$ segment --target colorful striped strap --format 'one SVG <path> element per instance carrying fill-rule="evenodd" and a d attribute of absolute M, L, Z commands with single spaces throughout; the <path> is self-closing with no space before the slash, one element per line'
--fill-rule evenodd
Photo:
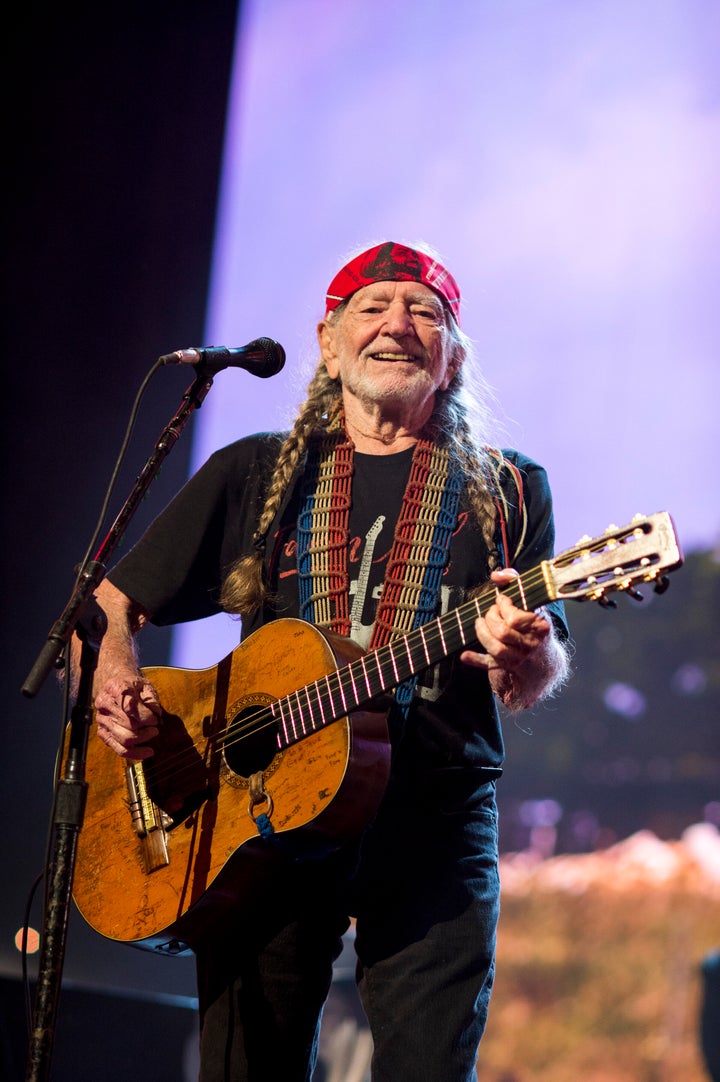
<path fill-rule="evenodd" d="M 459 470 L 450 470 L 449 450 L 436 447 L 427 441 L 419 441 L 416 447 L 390 554 L 370 645 L 371 649 L 384 645 L 395 635 L 406 633 L 426 622 L 435 615 L 442 573 L 447 561 L 451 536 L 456 524 L 462 481 Z"/>
<path fill-rule="evenodd" d="M 460 470 L 452 467 L 449 451 L 423 439 L 417 443 L 389 558 L 369 649 L 381 647 L 393 637 L 421 626 L 436 614 L 442 574 L 447 562 L 452 534 L 456 525 L 463 482 Z M 347 559 L 354 445 L 342 434 L 328 436 L 309 451 L 298 521 L 297 562 L 301 618 L 346 636 L 350 632 Z M 398 687 L 395 699 L 405 711 L 411 700 L 416 679 Z"/>
<path fill-rule="evenodd" d="M 304 479 L 297 533 L 297 558 L 300 617 L 316 625 L 347 636 L 350 631 L 348 602 L 349 586 L 347 559 L 354 447 L 343 433 L 333 433 L 309 449 Z"/>

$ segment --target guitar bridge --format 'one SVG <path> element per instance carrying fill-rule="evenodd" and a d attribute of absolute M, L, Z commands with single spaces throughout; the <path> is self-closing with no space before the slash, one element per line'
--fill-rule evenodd
<path fill-rule="evenodd" d="M 129 799 L 128 805 L 132 824 L 140 842 L 140 847 L 146 874 L 150 873 L 166 866 L 170 863 L 167 845 L 167 829 L 171 821 L 150 798 L 143 766 L 139 761 L 126 766 L 126 775 Z"/>

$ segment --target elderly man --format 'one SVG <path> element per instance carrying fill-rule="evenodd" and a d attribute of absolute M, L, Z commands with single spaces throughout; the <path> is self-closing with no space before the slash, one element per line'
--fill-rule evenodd
<path fill-rule="evenodd" d="M 324 317 L 318 325 L 320 360 L 291 433 L 247 437 L 213 455 L 97 590 L 110 624 L 99 657 L 95 700 L 99 736 L 129 761 L 150 757 L 161 732 L 161 703 L 136 664 L 134 636 L 147 620 L 167 624 L 225 611 L 241 614 L 244 638 L 270 621 L 295 616 L 374 650 L 458 605 L 489 581 L 498 586 L 495 602 L 475 623 L 476 642 L 398 685 L 388 709 L 391 773 L 377 812 L 360 834 L 318 860 L 301 860 L 284 850 L 270 879 L 243 912 L 196 944 L 201 1012 L 201 1080 L 310 1080 L 316 1056 L 320 1016 L 348 917 L 356 917 L 357 983 L 374 1039 L 372 1078 L 378 1082 L 466 1082 L 473 1078 L 492 985 L 498 900 L 496 782 L 502 772 L 503 744 L 496 699 L 513 711 L 530 706 L 557 689 L 567 674 L 564 615 L 559 604 L 537 612 L 517 608 L 502 587 L 553 553 L 552 502 L 543 470 L 523 455 L 487 446 L 487 407 L 481 391 L 468 395 L 470 345 L 459 327 L 459 286 L 435 256 L 424 250 L 387 241 L 353 258 L 336 274 L 327 291 Z"/>

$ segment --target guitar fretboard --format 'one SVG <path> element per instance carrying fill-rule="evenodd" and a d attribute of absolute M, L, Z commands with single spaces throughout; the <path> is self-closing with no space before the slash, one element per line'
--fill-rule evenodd
<path fill-rule="evenodd" d="M 344 666 L 274 702 L 269 709 L 278 727 L 277 746 L 282 750 L 368 703 L 377 696 L 443 659 L 465 648 L 475 640 L 474 624 L 477 617 L 486 613 L 495 601 L 497 588 L 489 587 L 474 599 Z M 543 564 L 501 589 L 519 607 L 529 610 L 537 608 L 550 598 Z"/>

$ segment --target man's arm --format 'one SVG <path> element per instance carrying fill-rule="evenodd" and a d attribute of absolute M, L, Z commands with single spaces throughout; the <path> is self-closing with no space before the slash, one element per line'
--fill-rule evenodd
<path fill-rule="evenodd" d="M 153 755 L 152 749 L 144 745 L 158 734 L 157 717 L 160 713 L 160 707 L 155 690 L 139 671 L 135 646 L 135 636 L 149 618 L 149 614 L 105 579 L 96 590 L 97 601 L 107 616 L 108 626 L 101 645 L 94 685 L 94 701 L 99 737 L 113 750 L 123 757 L 130 759 L 143 759 Z"/>
<path fill-rule="evenodd" d="M 461 658 L 466 664 L 487 670 L 491 687 L 507 708 L 514 711 L 522 710 L 553 694 L 568 679 L 570 667 L 568 648 L 559 638 L 551 621 L 541 612 L 530 612 L 516 607 L 508 596 L 498 592 L 496 601 L 484 617 L 478 617 L 475 623 L 475 631 L 482 651 L 463 651 Z M 505 585 L 518 576 L 516 571 L 509 569 L 493 572 L 491 580 L 499 586 Z"/>

